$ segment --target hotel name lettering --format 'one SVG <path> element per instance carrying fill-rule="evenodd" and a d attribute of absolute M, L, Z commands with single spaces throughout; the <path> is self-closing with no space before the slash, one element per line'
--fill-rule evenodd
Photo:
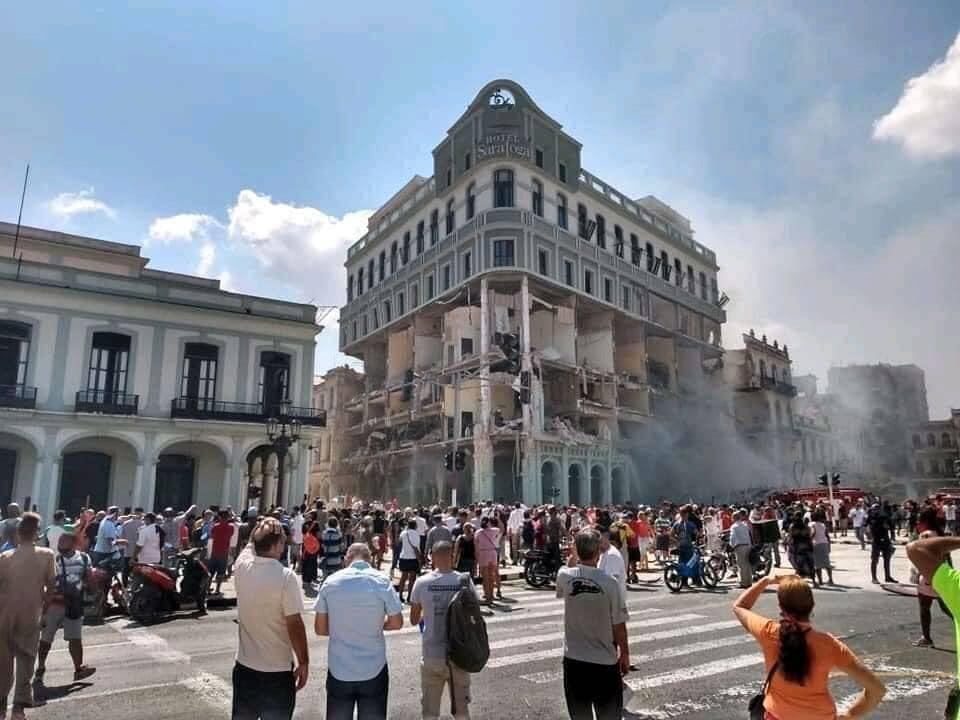
<path fill-rule="evenodd" d="M 478 144 L 476 150 L 478 161 L 494 157 L 513 157 L 530 160 L 531 152 L 529 144 L 517 135 L 509 134 L 486 135 Z"/>

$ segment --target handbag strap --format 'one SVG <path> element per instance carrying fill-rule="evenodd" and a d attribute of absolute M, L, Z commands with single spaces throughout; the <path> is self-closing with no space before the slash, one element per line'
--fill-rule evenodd
<path fill-rule="evenodd" d="M 762 693 L 764 696 L 767 694 L 772 678 L 778 669 L 780 663 L 778 659 L 774 664 L 769 671 L 765 681 L 762 688 Z"/>

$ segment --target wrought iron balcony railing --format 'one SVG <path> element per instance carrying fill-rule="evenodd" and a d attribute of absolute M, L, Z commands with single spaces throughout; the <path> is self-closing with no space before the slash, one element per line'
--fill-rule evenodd
<path fill-rule="evenodd" d="M 76 392 L 75 411 L 80 412 L 130 415 L 137 414 L 139 403 L 139 395 L 123 392 L 118 392 L 110 390 L 88 390 Z"/>
<path fill-rule="evenodd" d="M 269 406 L 266 410 L 261 403 L 244 403 L 220 401 L 204 398 L 178 397 L 171 402 L 171 417 L 180 418 L 248 422 L 261 422 L 270 417 L 278 417 L 282 415 L 280 404 Z M 291 407 L 286 408 L 287 417 L 298 420 L 304 425 L 322 427 L 326 426 L 326 411 L 315 408 Z"/>
<path fill-rule="evenodd" d="M 20 384 L 14 385 L 0 385 L 0 407 L 34 409 L 36 405 L 37 388 Z"/>

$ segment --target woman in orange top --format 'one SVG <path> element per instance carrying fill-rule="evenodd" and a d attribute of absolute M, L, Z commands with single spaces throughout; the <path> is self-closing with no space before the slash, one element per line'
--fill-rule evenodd
<path fill-rule="evenodd" d="M 813 629 L 809 621 L 814 605 L 812 590 L 805 580 L 795 575 L 763 578 L 741 594 L 734 605 L 734 614 L 762 647 L 767 674 L 776 665 L 764 702 L 767 720 L 853 720 L 864 717 L 879 704 L 885 692 L 885 687 L 873 672 L 866 668 L 848 647 L 833 636 Z M 828 686 L 829 673 L 835 668 L 847 674 L 865 689 L 848 711 L 838 714 Z M 778 584 L 777 594 L 781 620 L 771 620 L 751 610 L 767 586 Z"/>

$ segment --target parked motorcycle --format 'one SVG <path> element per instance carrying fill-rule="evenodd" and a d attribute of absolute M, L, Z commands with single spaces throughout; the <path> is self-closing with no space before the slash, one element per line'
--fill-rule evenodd
<path fill-rule="evenodd" d="M 211 578 L 207 565 L 200 558 L 201 548 L 193 548 L 177 553 L 174 557 L 175 567 L 171 568 L 161 565 L 137 563 L 131 569 L 129 600 L 130 617 L 144 624 L 152 624 L 162 615 L 182 610 L 194 610 L 205 613 Z"/>
<path fill-rule="evenodd" d="M 570 551 L 570 544 L 563 542 L 560 547 L 559 557 L 551 554 L 542 549 L 531 549 L 525 552 L 523 557 L 525 581 L 534 588 L 543 588 L 556 581 L 557 572 L 565 563 Z"/>
<path fill-rule="evenodd" d="M 103 558 L 99 563 L 90 569 L 89 581 L 85 592 L 84 611 L 85 618 L 93 623 L 101 622 L 110 610 L 111 606 L 121 613 L 127 613 L 128 609 L 126 595 L 122 576 L 124 559 L 118 554 Z"/>

